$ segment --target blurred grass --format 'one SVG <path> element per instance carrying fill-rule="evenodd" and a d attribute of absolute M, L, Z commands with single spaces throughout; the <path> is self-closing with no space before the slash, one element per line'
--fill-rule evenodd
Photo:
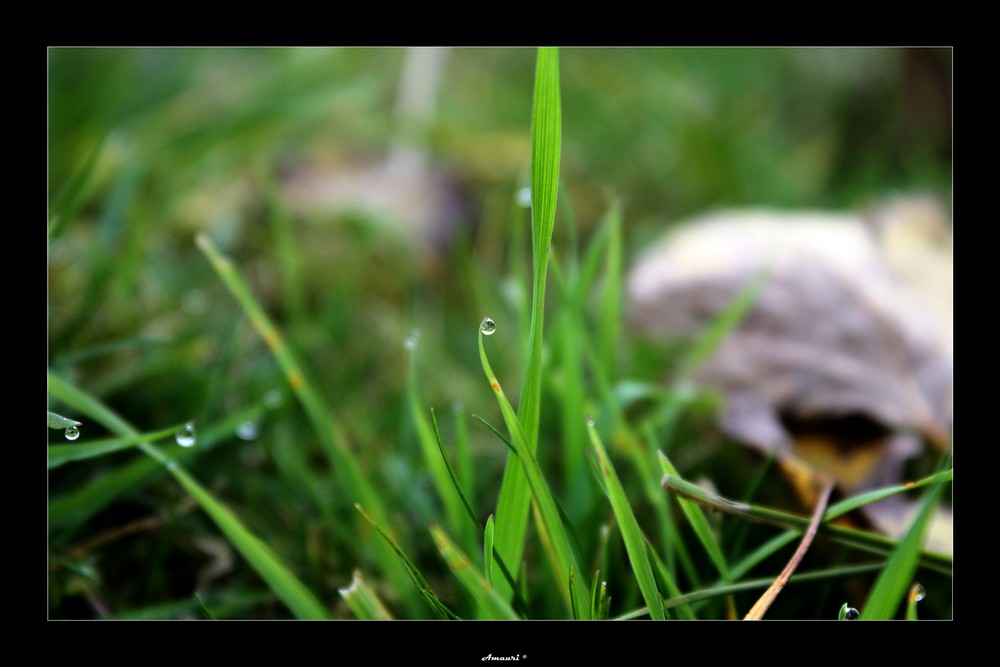
<path fill-rule="evenodd" d="M 389 614 L 397 618 L 471 617 L 495 602 L 475 599 L 451 571 L 434 538 L 448 536 L 448 558 L 461 551 L 487 581 L 506 583 L 484 551 L 434 458 L 426 419 L 432 407 L 462 488 L 478 518 L 494 514 L 508 448 L 470 414 L 499 427 L 505 419 L 484 383 L 473 328 L 488 312 L 504 333 L 489 340 L 489 362 L 518 412 L 530 347 L 532 244 L 529 215 L 515 194 L 530 182 L 534 49 L 450 49 L 432 114 L 417 138 L 396 109 L 407 51 L 395 48 L 149 49 L 61 48 L 49 50 L 48 367 L 145 433 L 196 420 L 200 444 L 177 457 L 212 497 L 223 497 L 248 531 L 278 555 L 334 618 Z M 539 469 L 564 515 L 565 542 L 582 569 L 573 576 L 577 611 L 600 613 L 605 590 L 613 619 L 645 606 L 649 579 L 639 588 L 629 565 L 636 541 L 627 549 L 611 508 L 584 457 L 588 442 L 584 415 L 591 412 L 639 527 L 649 539 L 655 583 L 673 614 L 678 597 L 662 574 L 683 592 L 699 591 L 720 575 L 659 483 L 658 447 L 686 478 L 708 477 L 735 498 L 763 462 L 723 445 L 707 425 L 708 399 L 657 384 L 692 357 L 638 344 L 620 324 L 622 275 L 630 257 L 672 220 L 712 206 L 757 204 L 843 208 L 891 190 L 926 190 L 951 199 L 950 49 L 563 49 L 557 58 L 562 116 L 559 204 L 553 231 L 537 430 Z M 202 513 L 169 512 L 165 523 L 123 536 L 120 529 L 177 506 L 186 495 L 156 461 L 129 449 L 59 465 L 49 471 L 50 618 L 189 617 L 288 618 L 292 613 L 239 557 L 195 599 L 211 561 L 198 545 L 219 531 Z M 467 200 L 449 244 L 440 249 L 369 211 L 303 211 L 282 187 L 300 165 L 333 164 L 342 170 L 384 164 L 402 137 L 416 143 L 432 164 L 447 167 Z M 781 569 L 778 549 L 746 560 L 776 535 L 772 527 L 740 524 L 740 542 L 728 539 L 735 519 L 707 516 L 734 581 L 722 595 L 684 597 L 683 617 L 724 618 L 730 603 L 746 610 L 756 595 L 736 588 L 748 577 Z M 828 543 L 806 571 L 846 573 L 802 582 L 810 594 L 779 597 L 768 617 L 833 618 L 844 599 L 860 609 L 876 575 L 851 570 L 859 554 Z M 528 527 L 520 578 L 528 617 L 565 618 L 567 581 L 551 573 L 538 530 Z M 118 436 L 49 393 L 49 411 L 84 424 L 74 444 L 52 429 L 50 446 L 89 446 Z M 203 233 L 232 264 L 259 311 L 239 305 L 193 240 Z M 920 618 L 950 618 L 951 578 L 922 568 Z M 431 606 L 398 556 L 352 506 L 358 501 L 398 543 L 439 601 Z M 359 570 L 372 595 L 357 609 L 342 598 Z M 253 328 L 266 319 L 281 333 L 282 363 Z M 309 379 L 308 399 L 289 389 L 289 368 Z M 417 355 L 404 346 L 414 328 L 422 331 Z M 250 439 L 237 434 L 248 420 L 258 427 Z M 361 472 L 349 473 L 340 442 Z M 375 502 L 351 487 L 371 485 Z M 771 504 L 781 483 L 765 487 Z"/>

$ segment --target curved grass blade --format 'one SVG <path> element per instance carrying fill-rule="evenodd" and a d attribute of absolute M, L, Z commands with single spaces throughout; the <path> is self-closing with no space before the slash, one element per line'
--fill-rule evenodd
<path fill-rule="evenodd" d="M 588 430 L 591 442 L 599 460 L 600 471 L 605 481 L 604 486 L 619 526 L 634 576 L 653 620 L 665 620 L 665 613 L 645 546 L 645 541 L 621 483 L 592 421 L 588 421 Z"/>
<path fill-rule="evenodd" d="M 532 313 L 529 333 L 528 356 L 519 404 L 518 417 L 525 436 L 525 445 L 532 454 L 536 448 L 540 415 L 540 402 L 542 382 L 542 354 L 545 288 L 548 259 L 558 197 L 559 163 L 561 144 L 561 121 L 558 50 L 554 48 L 539 48 L 537 56 L 531 131 L 532 139 L 531 169 L 532 173 L 531 199 L 533 264 Z M 500 491 L 496 515 L 496 546 L 504 562 L 516 567 L 523 553 L 531 492 L 521 464 L 508 456 Z M 511 593 L 502 582 L 498 582 L 500 591 L 509 598 Z"/>
<path fill-rule="evenodd" d="M 731 581 L 727 563 L 717 539 L 712 530 L 700 507 L 687 497 L 678 495 L 677 499 L 692 528 L 724 581 Z M 673 465 L 662 451 L 658 451 L 660 463 L 666 478 L 679 479 L 679 475 Z M 692 484 L 684 482 L 697 490 L 701 488 Z"/>
<path fill-rule="evenodd" d="M 574 604 L 580 610 L 590 611 L 585 592 L 579 587 L 575 587 L 576 596 L 572 597 L 568 584 L 571 570 L 580 573 L 581 569 L 577 563 L 557 506 L 530 447 L 526 436 L 490 365 L 484 349 L 482 327 L 479 331 L 479 348 L 481 361 L 488 381 L 493 389 L 516 450 L 524 471 L 538 515 L 541 519 L 538 523 L 539 536 L 549 555 L 557 581 L 567 582 L 560 587 L 567 609 L 571 614 Z M 511 563 L 501 550 L 500 557 L 507 563 Z M 497 514 L 499 530 L 500 511 L 504 508 L 498 508 Z"/>
<path fill-rule="evenodd" d="M 267 545 L 247 530 L 235 515 L 217 500 L 183 469 L 179 463 L 148 442 L 142 442 L 136 446 L 157 462 L 163 465 L 208 514 L 233 545 L 296 616 L 301 619 L 321 619 L 330 618 L 328 612 L 302 583 Z M 136 429 L 99 401 L 66 382 L 49 374 L 49 390 L 60 399 L 109 429 L 126 437 L 135 437 L 139 435 Z"/>
<path fill-rule="evenodd" d="M 452 571 L 476 602 L 494 618 L 508 620 L 518 620 L 518 616 L 510 605 L 474 566 L 468 558 L 437 524 L 431 524 L 430 529 L 437 547 Z"/>

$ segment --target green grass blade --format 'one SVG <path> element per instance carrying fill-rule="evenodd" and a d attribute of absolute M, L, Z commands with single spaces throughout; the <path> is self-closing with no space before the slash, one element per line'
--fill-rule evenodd
<path fill-rule="evenodd" d="M 76 216 L 87 196 L 93 182 L 93 176 L 98 160 L 102 152 L 107 134 L 103 134 L 98 140 L 83 164 L 63 189 L 55 203 L 51 206 L 48 231 L 49 239 L 58 239 Z"/>
<path fill-rule="evenodd" d="M 439 526 L 431 524 L 430 529 L 435 543 L 451 570 L 474 599 L 493 619 L 515 620 L 519 618 L 511 606 L 473 565 L 469 559 Z"/>
<path fill-rule="evenodd" d="M 648 557 L 642 533 L 614 467 L 592 422 L 588 422 L 588 429 L 590 440 L 599 459 L 600 470 L 605 480 L 605 488 L 620 529 L 634 576 L 645 601 L 651 617 L 655 620 L 665 620 L 665 615 L 661 598 Z"/>
<path fill-rule="evenodd" d="M 66 463 L 93 458 L 135 447 L 144 442 L 153 442 L 174 436 L 184 425 L 179 425 L 154 432 L 119 438 L 104 439 L 77 445 L 49 445 L 48 450 L 48 468 L 53 469 Z"/>
<path fill-rule="evenodd" d="M 920 558 L 923 539 L 944 487 L 944 483 L 937 483 L 925 494 L 919 510 L 911 525 L 886 563 L 884 569 L 874 584 L 862 613 L 863 620 L 893 620 L 912 583 Z"/>
<path fill-rule="evenodd" d="M 298 619 L 327 619 L 331 616 L 315 597 L 268 546 L 244 527 L 234 514 L 215 498 L 174 461 L 169 461 L 167 468 L 184 488 L 193 496 L 235 547 L 267 583 L 274 592 L 291 610 Z"/>
<path fill-rule="evenodd" d="M 724 581 L 730 581 L 729 569 L 718 541 L 700 507 L 690 499 L 678 495 L 678 501 L 691 526 L 703 547 L 718 570 Z M 667 457 L 660 451 L 658 453 L 661 467 L 665 475 L 679 478 L 677 471 Z"/>
<path fill-rule="evenodd" d="M 360 570 L 355 570 L 350 586 L 338 589 L 339 593 L 351 610 L 359 620 L 389 620 L 393 618 L 376 593 L 364 580 Z"/>
<path fill-rule="evenodd" d="M 560 588 L 567 609 L 571 614 L 574 604 L 578 610 L 589 610 L 586 594 L 580 586 L 574 587 L 577 596 L 572 598 L 568 585 L 570 572 L 582 572 L 577 563 L 557 505 L 543 476 L 533 453 L 529 447 L 527 438 L 515 413 L 490 366 L 484 348 L 482 327 L 479 336 L 480 356 L 484 371 L 496 397 L 518 456 L 517 460 L 522 462 L 525 476 L 541 520 L 538 524 L 539 535 L 551 561 L 556 581 L 563 582 Z M 500 557 L 509 565 L 513 565 L 500 551 Z M 499 523 L 499 512 L 504 508 L 499 508 L 497 515 Z"/>
<path fill-rule="evenodd" d="M 665 474 L 662 485 L 681 499 L 685 498 L 710 508 L 752 520 L 792 529 L 790 533 L 777 536 L 755 552 L 741 563 L 739 572 L 744 573 L 749 569 L 745 562 L 749 559 L 756 563 L 791 541 L 808 526 L 809 518 L 769 508 L 731 500 L 709 492 L 681 478 Z M 896 548 L 897 542 L 889 537 L 871 532 L 828 524 L 830 520 L 858 506 L 853 499 L 848 499 L 835 505 L 825 513 L 819 533 L 852 547 L 881 555 L 888 555 Z M 928 551 L 920 551 L 920 564 L 946 574 L 950 574 L 952 559 L 949 555 Z M 918 483 L 891 487 L 892 492 L 896 493 L 924 486 L 931 480 L 951 479 L 951 471 L 944 471 Z M 885 491 L 878 490 L 868 493 L 866 497 L 875 499 L 885 496 Z"/>
<path fill-rule="evenodd" d="M 559 87 L 558 49 L 544 48 L 538 50 L 532 118 L 532 188 L 531 193 L 533 268 L 532 312 L 529 335 L 528 356 L 519 404 L 518 415 L 529 451 L 535 452 L 540 417 L 544 300 L 548 258 L 558 197 L 559 163 L 561 140 L 561 117 Z M 523 553 L 530 498 L 530 490 L 521 464 L 509 456 L 500 491 L 496 515 L 496 546 L 504 562 L 516 568 Z M 511 592 L 500 582 L 499 590 L 509 599 Z"/>
<path fill-rule="evenodd" d="M 207 235 L 201 233 L 195 241 L 246 314 L 274 356 L 288 383 L 299 400 L 317 433 L 334 473 L 350 502 L 361 502 L 380 522 L 384 522 L 386 515 L 381 495 L 375 491 L 356 458 L 338 434 L 339 428 L 316 388 L 306 375 L 292 351 L 228 258 L 223 255 Z M 397 584 L 405 584 L 394 556 L 381 542 L 376 542 L 376 551 L 386 575 Z M 402 585 L 401 590 L 408 590 L 408 586 Z"/>
<path fill-rule="evenodd" d="M 487 582 L 492 585 L 494 580 L 493 574 L 494 568 L 494 521 L 492 513 L 487 520 L 484 531 L 484 576 Z"/>
<path fill-rule="evenodd" d="M 659 577 L 662 584 L 662 590 L 665 590 L 673 599 L 681 595 L 680 589 L 679 589 L 665 564 L 646 539 L 646 549 L 651 561 L 656 567 L 654 571 Z M 687 620 L 695 620 L 696 617 L 693 610 L 686 604 L 677 605 L 680 614 Z M 668 607 L 664 601 L 663 607 L 665 614 Z"/>
<path fill-rule="evenodd" d="M 437 423 L 432 410 L 433 426 L 427 418 L 420 401 L 416 373 L 416 348 L 409 351 L 409 364 L 407 388 L 407 395 L 411 416 L 416 426 L 417 436 L 425 464 L 430 471 L 438 497 L 445 511 L 449 529 L 456 534 L 464 545 L 470 544 L 472 534 L 467 528 L 465 516 L 467 510 L 470 514 L 477 529 L 480 525 L 459 487 L 439 434 Z"/>
<path fill-rule="evenodd" d="M 457 616 L 440 601 L 420 571 L 405 553 L 393 537 L 386 532 L 372 516 L 368 514 L 360 504 L 355 504 L 355 509 L 368 521 L 400 559 L 405 569 L 421 596 L 438 618 L 444 619 L 449 618 L 457 618 Z"/>
<path fill-rule="evenodd" d="M 66 429 L 70 427 L 83 425 L 81 422 L 70 419 L 49 411 L 47 419 L 48 427 L 51 429 Z"/>
<path fill-rule="evenodd" d="M 141 450 L 164 466 L 185 489 L 201 506 L 235 547 L 299 619 L 329 618 L 328 612 L 270 548 L 245 528 L 236 516 L 213 497 L 173 459 L 151 444 L 144 442 L 137 445 Z M 48 389 L 66 403 L 72 405 L 109 429 L 125 437 L 135 437 L 139 435 L 137 430 L 97 400 L 50 373 Z"/>

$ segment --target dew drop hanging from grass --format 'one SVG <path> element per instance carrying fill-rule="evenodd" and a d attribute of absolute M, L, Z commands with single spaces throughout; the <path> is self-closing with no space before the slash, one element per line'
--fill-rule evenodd
<path fill-rule="evenodd" d="M 80 433 L 79 429 L 75 426 L 71 426 L 65 429 L 64 434 L 66 439 L 71 441 L 75 440 L 79 437 Z"/>
<path fill-rule="evenodd" d="M 487 316 L 483 320 L 481 324 L 481 330 L 483 334 L 488 336 L 493 334 L 496 330 L 496 324 L 491 318 Z"/>
<path fill-rule="evenodd" d="M 236 434 L 241 440 L 248 441 L 252 441 L 258 437 L 259 429 L 259 424 L 252 420 L 248 420 L 240 423 L 236 428 Z"/>
<path fill-rule="evenodd" d="M 194 424 L 192 422 L 188 422 L 183 428 L 175 434 L 175 440 L 177 444 L 183 447 L 192 447 L 196 442 L 196 433 Z"/>
<path fill-rule="evenodd" d="M 416 349 L 418 345 L 421 334 L 421 330 L 415 328 L 407 338 L 404 344 L 407 350 L 412 351 Z"/>

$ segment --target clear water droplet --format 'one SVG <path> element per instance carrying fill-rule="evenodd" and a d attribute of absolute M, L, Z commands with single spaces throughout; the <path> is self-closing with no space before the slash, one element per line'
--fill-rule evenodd
<path fill-rule="evenodd" d="M 188 422 L 182 429 L 175 434 L 175 440 L 177 444 L 183 447 L 192 447 L 196 442 L 196 432 L 193 422 Z"/>
<path fill-rule="evenodd" d="M 592 427 L 595 425 L 595 421 L 591 415 L 587 415 L 586 418 L 586 422 L 587 426 Z"/>
<path fill-rule="evenodd" d="M 496 324 L 491 318 L 487 316 L 483 320 L 481 324 L 481 330 L 484 335 L 492 335 L 496 330 Z"/>
<path fill-rule="evenodd" d="M 912 602 L 918 602 L 923 600 L 926 596 L 926 591 L 924 587 L 919 582 L 915 582 L 910 589 L 909 594 L 909 600 Z"/>
<path fill-rule="evenodd" d="M 235 431 L 237 436 L 241 439 L 247 441 L 251 441 L 257 438 L 259 433 L 259 424 L 252 420 L 248 420 L 241 423 L 237 426 Z"/>
<path fill-rule="evenodd" d="M 282 394 L 280 390 L 276 389 L 272 389 L 265 394 L 264 401 L 265 404 L 268 408 L 273 409 L 279 407 L 282 402 Z"/>
<path fill-rule="evenodd" d="M 79 437 L 80 433 L 79 429 L 75 426 L 71 426 L 65 429 L 64 434 L 66 439 L 71 441 L 75 440 Z"/>
<path fill-rule="evenodd" d="M 516 194 L 516 199 L 518 204 L 523 207 L 526 208 L 530 207 L 532 202 L 532 196 L 531 187 L 526 186 L 519 189 Z"/>
<path fill-rule="evenodd" d="M 849 607 L 845 610 L 845 620 L 858 620 L 861 615 L 859 611 L 855 608 Z"/>
<path fill-rule="evenodd" d="M 414 329 L 407 338 L 405 342 L 406 349 L 412 351 L 416 349 L 418 345 L 421 335 L 421 331 L 418 329 Z"/>

